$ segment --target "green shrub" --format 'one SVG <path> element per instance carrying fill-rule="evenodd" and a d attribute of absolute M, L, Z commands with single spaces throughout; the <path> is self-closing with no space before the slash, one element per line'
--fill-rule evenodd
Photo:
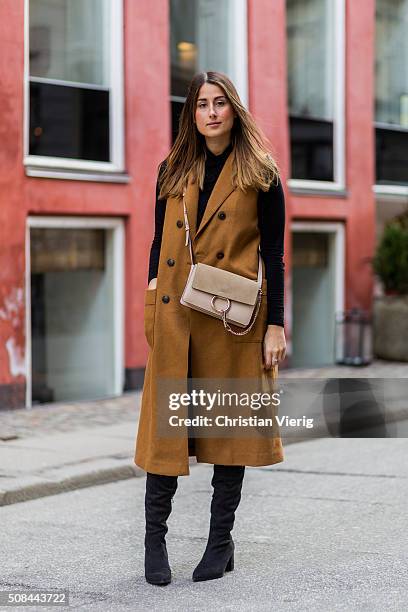
<path fill-rule="evenodd" d="M 375 272 L 381 280 L 386 292 L 394 292 L 403 295 L 408 294 L 408 209 L 404 213 L 387 223 L 373 259 L 373 267 Z"/>

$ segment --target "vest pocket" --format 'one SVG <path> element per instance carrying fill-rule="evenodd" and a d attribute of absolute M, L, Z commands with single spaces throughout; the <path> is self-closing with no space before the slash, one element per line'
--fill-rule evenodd
<path fill-rule="evenodd" d="M 156 299 L 157 289 L 156 288 L 152 289 L 145 289 L 144 316 L 144 331 L 147 342 L 151 349 L 153 348 L 154 334 L 154 322 Z"/>

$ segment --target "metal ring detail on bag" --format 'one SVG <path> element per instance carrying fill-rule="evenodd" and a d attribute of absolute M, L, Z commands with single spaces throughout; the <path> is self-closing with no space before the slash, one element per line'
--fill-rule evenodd
<path fill-rule="evenodd" d="M 247 328 L 240 332 L 234 331 L 227 322 L 226 317 L 225 310 L 223 313 L 223 322 L 225 329 L 234 335 L 239 335 L 239 336 L 247 334 L 252 328 L 255 322 L 260 308 L 262 296 L 264 293 L 261 289 L 258 292 L 258 297 L 256 306 L 252 321 Z"/>
<path fill-rule="evenodd" d="M 211 305 L 213 309 L 217 312 L 222 314 L 227 313 L 231 306 L 231 302 L 230 299 L 222 296 L 214 295 L 211 300 Z M 216 300 L 217 299 L 223 299 L 227 301 L 227 307 L 224 309 L 217 309 L 214 304 L 214 300 Z"/>

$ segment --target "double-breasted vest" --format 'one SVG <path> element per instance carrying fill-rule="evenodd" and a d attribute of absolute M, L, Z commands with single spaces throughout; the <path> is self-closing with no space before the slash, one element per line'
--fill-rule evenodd
<path fill-rule="evenodd" d="M 191 342 L 191 372 L 193 378 L 253 378 L 272 377 L 272 372 L 263 368 L 263 340 L 267 327 L 266 290 L 267 286 L 263 261 L 262 302 L 256 322 L 248 334 L 236 337 L 225 330 L 221 320 L 179 304 L 191 266 L 189 250 L 185 243 L 185 230 L 182 197 L 170 197 L 167 201 L 157 278 L 157 288 L 145 290 L 144 326 L 149 349 L 143 388 L 134 462 L 147 472 L 168 475 L 189 475 L 189 450 L 187 427 L 184 435 L 166 438 L 157 435 L 158 410 L 156 381 L 162 378 L 187 379 L 189 347 Z M 260 240 L 257 206 L 257 189 L 244 191 L 233 187 L 231 179 L 232 152 L 226 161 L 210 196 L 200 226 L 196 228 L 199 189 L 197 183 L 188 182 L 185 198 L 195 261 L 222 268 L 255 280 L 258 272 L 258 248 Z M 281 439 L 279 435 L 253 438 L 221 438 L 210 437 L 196 438 L 194 451 L 197 461 L 214 464 L 258 466 L 269 465 L 283 461 L 283 449 Z"/>

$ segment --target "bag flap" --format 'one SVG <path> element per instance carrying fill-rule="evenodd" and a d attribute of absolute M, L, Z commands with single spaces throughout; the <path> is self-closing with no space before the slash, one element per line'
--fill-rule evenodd
<path fill-rule="evenodd" d="M 258 290 L 258 285 L 256 280 L 249 279 L 228 271 L 201 263 L 197 263 L 191 287 L 198 290 L 228 298 L 241 302 L 245 304 L 254 305 L 256 301 Z"/>

